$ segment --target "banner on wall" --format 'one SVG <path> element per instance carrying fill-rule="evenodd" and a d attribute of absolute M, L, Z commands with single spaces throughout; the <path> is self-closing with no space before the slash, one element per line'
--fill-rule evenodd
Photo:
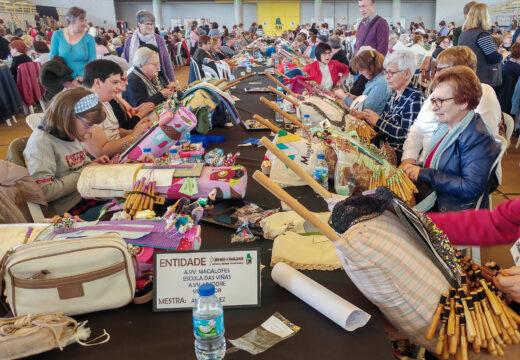
<path fill-rule="evenodd" d="M 281 35 L 284 30 L 294 30 L 300 22 L 300 3 L 286 3 L 282 2 L 264 3 L 259 2 L 257 5 L 257 22 L 263 25 L 265 33 L 269 35 Z"/>
<path fill-rule="evenodd" d="M 53 17 L 55 20 L 59 20 L 58 12 L 56 7 L 46 6 L 36 5 L 36 10 L 39 16 L 41 17 L 45 16 L 49 17 Z"/>

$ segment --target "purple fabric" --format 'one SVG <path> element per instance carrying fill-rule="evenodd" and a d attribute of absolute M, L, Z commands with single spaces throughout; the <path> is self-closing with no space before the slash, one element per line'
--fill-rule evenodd
<path fill-rule="evenodd" d="M 166 249 L 176 249 L 179 245 L 181 241 L 185 234 L 181 234 L 177 232 L 170 232 L 162 234 L 153 232 L 141 238 L 137 239 L 125 239 L 126 242 L 133 245 L 150 247 Z"/>
<path fill-rule="evenodd" d="M 388 51 L 389 29 L 388 23 L 384 18 L 380 17 L 370 31 L 363 45 L 364 46 L 371 46 L 379 52 L 384 55 L 386 55 Z M 362 41 L 368 29 L 370 22 L 366 23 L 366 24 L 362 21 L 358 26 L 356 35 L 356 39 L 355 52 L 357 52 L 361 46 Z"/>
<path fill-rule="evenodd" d="M 155 35 L 159 50 L 160 64 L 164 74 L 167 78 L 168 81 L 173 82 L 175 79 L 173 68 L 166 44 L 164 40 L 161 36 L 156 34 Z M 125 43 L 123 53 L 123 57 L 132 65 L 129 58 L 130 45 L 132 37 L 128 37 Z"/>

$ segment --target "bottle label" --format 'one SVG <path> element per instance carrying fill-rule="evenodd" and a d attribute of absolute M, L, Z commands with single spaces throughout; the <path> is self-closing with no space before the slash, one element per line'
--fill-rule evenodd
<path fill-rule="evenodd" d="M 323 169 L 316 169 L 314 172 L 314 179 L 320 181 L 327 179 L 328 179 L 328 171 Z"/>
<path fill-rule="evenodd" d="M 207 338 L 217 336 L 223 333 L 224 329 L 224 324 L 223 313 L 220 316 L 214 319 L 208 320 L 203 320 L 193 317 L 193 321 L 194 331 L 197 336 Z"/>

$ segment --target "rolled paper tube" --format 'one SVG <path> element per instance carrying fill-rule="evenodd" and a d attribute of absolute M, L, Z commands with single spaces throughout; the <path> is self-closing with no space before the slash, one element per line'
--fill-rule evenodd
<path fill-rule="evenodd" d="M 295 199 L 257 169 L 253 175 L 254 179 L 267 190 L 272 193 L 275 197 L 284 202 L 296 212 L 300 216 L 308 221 L 330 240 L 334 242 L 338 241 L 340 238 L 338 234 L 327 224 L 323 222 L 315 215 L 308 210 Z"/>
<path fill-rule="evenodd" d="M 132 194 L 128 194 L 123 207 L 123 210 L 127 212 L 129 208 L 129 206 L 132 196 Z M 132 192 L 136 191 L 140 183 L 140 181 L 137 181 L 132 188 L 131 191 Z"/>
<path fill-rule="evenodd" d="M 154 202 L 155 191 L 156 183 L 154 180 L 151 184 L 151 190 L 150 195 L 151 195 L 148 208 L 149 210 L 153 210 Z"/>
<path fill-rule="evenodd" d="M 266 137 L 262 137 L 259 143 L 264 146 L 287 166 L 303 180 L 317 193 L 325 199 L 331 198 L 332 197 L 331 193 L 318 183 L 312 176 L 307 173 L 292 160 L 281 150 L 268 139 Z"/>
<path fill-rule="evenodd" d="M 286 92 L 293 96 L 297 98 L 299 96 L 293 92 L 286 86 L 277 79 L 271 74 L 267 72 L 265 72 L 265 75 L 273 81 L 278 85 L 283 88 Z"/>
<path fill-rule="evenodd" d="M 284 117 L 290 121 L 295 125 L 301 128 L 305 127 L 304 126 L 297 118 L 295 115 L 289 114 L 274 104 L 272 104 L 269 100 L 262 96 L 259 100 L 273 110 L 279 113 Z"/>
<path fill-rule="evenodd" d="M 144 179 L 140 181 L 136 189 L 135 190 L 136 193 L 132 194 L 128 205 L 128 212 L 131 211 L 132 208 L 135 202 L 139 199 L 139 196 L 138 191 L 139 193 L 144 185 Z"/>
<path fill-rule="evenodd" d="M 143 204 L 142 209 L 148 209 L 151 193 L 152 188 L 152 184 L 151 181 L 147 189 Z"/>
<path fill-rule="evenodd" d="M 367 313 L 360 309 L 326 288 L 285 263 L 279 262 L 273 268 L 271 274 L 272 279 L 278 284 L 343 328 L 348 331 L 353 331 L 365 325 L 369 320 L 371 316 Z"/>
<path fill-rule="evenodd" d="M 271 130 L 273 133 L 278 134 L 278 133 L 280 130 L 278 127 L 268 120 L 256 114 L 254 114 L 253 117 L 254 119 Z"/>
<path fill-rule="evenodd" d="M 272 86 L 268 86 L 268 89 L 275 93 L 277 95 L 287 100 L 297 107 L 300 106 L 300 103 L 296 100 L 284 94 L 273 87 Z"/>
<path fill-rule="evenodd" d="M 136 212 L 141 210 L 142 209 L 142 205 L 146 196 L 146 195 L 137 194 L 140 195 L 138 199 L 134 202 L 131 210 L 130 213 L 131 216 L 134 216 Z M 141 192 L 146 192 L 147 186 L 148 185 L 144 185 L 141 189 Z"/>

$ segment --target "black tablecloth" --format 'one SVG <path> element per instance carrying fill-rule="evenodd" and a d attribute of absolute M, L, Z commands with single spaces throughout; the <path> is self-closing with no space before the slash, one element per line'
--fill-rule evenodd
<path fill-rule="evenodd" d="M 247 244 L 231 244 L 230 240 L 233 230 L 210 224 L 202 224 L 202 249 L 261 247 L 261 263 L 266 266 L 261 273 L 261 307 L 244 309 L 224 309 L 226 338 L 238 338 L 258 326 L 277 311 L 301 328 L 300 332 L 263 353 L 255 356 L 240 351 L 227 355 L 225 359 L 329 359 L 392 359 L 391 346 L 385 335 L 379 311 L 359 291 L 342 270 L 332 271 L 303 271 L 306 275 L 372 315 L 366 326 L 353 332 L 348 332 L 276 284 L 270 277 L 270 264 L 272 241 L 263 239 Z M 182 311 L 153 313 L 151 303 L 143 305 L 130 305 L 120 309 L 77 316 L 78 320 L 88 320 L 94 337 L 106 329 L 111 335 L 110 343 L 86 348 L 74 344 L 61 353 L 56 350 L 34 357 L 41 359 L 195 359 L 191 311 Z M 247 168 L 249 178 L 246 199 L 268 208 L 278 207 L 280 202 L 250 177 L 259 167 L 266 149 L 253 147 L 237 147 L 244 139 L 269 135 L 268 131 L 246 131 L 240 126 L 229 129 L 213 129 L 211 134 L 228 136 L 226 143 L 215 145 L 229 152 L 238 150 L 241 154 L 239 162 Z M 241 84 L 232 92 L 241 99 L 237 104 L 243 120 L 251 118 L 254 112 L 267 118 L 273 118 L 273 112 L 260 102 L 258 94 L 244 94 L 243 89 L 248 84 Z M 287 190 L 311 210 L 321 211 L 326 209 L 326 203 L 308 187 L 295 187 Z M 247 80 L 269 84 L 269 80 L 261 74 Z"/>
<path fill-rule="evenodd" d="M 18 108 L 23 104 L 15 82 L 13 77 L 10 71 L 9 67 L 4 65 L 5 66 L 0 66 L 0 123 L 5 121 L 14 115 L 18 113 Z"/>

